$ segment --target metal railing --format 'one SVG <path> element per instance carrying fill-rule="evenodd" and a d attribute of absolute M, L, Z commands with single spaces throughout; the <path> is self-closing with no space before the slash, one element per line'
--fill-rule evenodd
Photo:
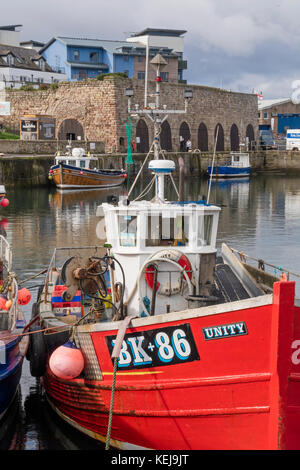
<path fill-rule="evenodd" d="M 300 278 L 300 274 L 295 273 L 285 268 L 268 263 L 261 259 L 255 258 L 248 255 L 247 255 L 241 251 L 231 248 L 230 249 L 231 251 L 236 254 L 240 257 L 241 262 L 245 263 L 249 260 L 257 263 L 257 269 L 264 271 L 266 271 L 266 267 L 270 269 L 274 269 L 272 274 L 276 277 L 279 275 L 283 274 L 283 273 L 287 275 L 287 279 L 289 280 L 291 275 L 295 277 Z"/>

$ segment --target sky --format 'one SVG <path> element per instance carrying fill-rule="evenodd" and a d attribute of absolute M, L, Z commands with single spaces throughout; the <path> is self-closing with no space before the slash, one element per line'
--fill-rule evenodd
<path fill-rule="evenodd" d="M 299 26 L 300 8 L 300 0 L 115 0 L 86 0 L 79 2 L 72 0 L 52 0 L 48 3 L 37 0 L 11 0 L 7 2 L 0 0 L 0 24 L 22 24 L 21 41 L 31 39 L 46 42 L 55 35 L 78 37 L 121 40 L 148 27 L 186 30 L 184 57 L 188 62 L 188 68 L 183 74 L 188 83 L 220 87 L 242 92 L 262 92 L 264 99 L 281 98 L 289 98 L 292 93 L 293 82 L 300 79 L 300 30 Z"/>

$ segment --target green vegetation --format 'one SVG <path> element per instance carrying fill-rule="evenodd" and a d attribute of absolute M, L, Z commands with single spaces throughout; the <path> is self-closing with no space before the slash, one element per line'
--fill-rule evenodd
<path fill-rule="evenodd" d="M 59 84 L 57 83 L 51 83 L 50 86 L 51 89 L 57 89 L 59 86 Z"/>
<path fill-rule="evenodd" d="M 6 132 L 8 131 L 5 129 L 2 130 L 4 131 L 0 131 L 0 139 L 11 140 L 18 140 L 20 138 L 19 135 L 14 134 L 10 132 Z"/>
<path fill-rule="evenodd" d="M 96 77 L 98 81 L 103 81 L 105 77 L 115 77 L 124 78 L 128 78 L 127 74 L 118 72 L 114 72 L 116 73 L 107 73 L 101 74 Z"/>
<path fill-rule="evenodd" d="M 29 84 L 25 84 L 23 85 L 19 88 L 15 90 L 26 91 L 33 91 L 37 90 L 33 87 L 34 86 Z"/>

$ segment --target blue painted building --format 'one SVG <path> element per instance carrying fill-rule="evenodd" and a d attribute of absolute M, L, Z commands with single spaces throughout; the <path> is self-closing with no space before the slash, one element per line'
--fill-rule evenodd
<path fill-rule="evenodd" d="M 186 31 L 168 30 L 151 30 L 147 29 L 131 38 L 130 41 L 119 41 L 92 39 L 61 37 L 63 36 L 54 37 L 39 51 L 53 70 L 66 74 L 67 80 L 70 81 L 82 80 L 88 78 L 95 78 L 100 74 L 104 73 L 121 72 L 126 74 L 130 78 L 144 78 L 141 63 L 145 63 L 146 51 L 146 45 L 140 42 L 145 35 L 145 31 L 150 35 L 160 31 L 162 35 L 162 40 L 169 37 L 174 41 L 174 36 L 183 42 L 183 38 L 179 36 Z M 154 45 L 149 47 L 149 55 L 150 61 L 153 56 L 159 52 L 169 61 L 173 62 L 170 68 L 174 69 L 174 60 L 177 65 L 175 77 L 177 82 L 182 80 L 182 70 L 186 68 L 186 61 L 182 61 L 182 51 L 178 52 L 164 43 L 161 48 Z"/>

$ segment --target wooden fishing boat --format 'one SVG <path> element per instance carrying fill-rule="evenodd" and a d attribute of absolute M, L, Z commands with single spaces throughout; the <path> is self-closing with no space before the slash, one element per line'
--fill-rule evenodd
<path fill-rule="evenodd" d="M 1 291 L 0 300 L 0 379 L 0 420 L 4 417 L 13 401 L 18 389 L 22 368 L 23 361 L 28 343 L 28 338 L 23 338 L 20 336 L 25 326 L 25 320 L 19 306 L 19 291 L 17 282 L 11 270 L 12 255 L 9 244 L 4 237 L 0 235 L 0 287 Z"/>
<path fill-rule="evenodd" d="M 148 167 L 154 177 L 136 200 L 129 200 L 135 180 L 126 198 L 99 206 L 96 216 L 103 216 L 106 232 L 101 232 L 102 222 L 97 228 L 98 237 L 107 240 L 102 247 L 56 248 L 51 259 L 43 289 L 33 310 L 32 330 L 30 350 L 30 367 L 34 377 L 40 377 L 49 403 L 61 418 L 90 437 L 106 443 L 106 448 L 171 450 L 262 449 L 298 449 L 300 445 L 300 301 L 295 299 L 295 282 L 288 280 L 289 273 L 282 270 L 279 277 L 267 273 L 266 264 L 259 260 L 259 267 L 251 266 L 246 256 L 223 244 L 221 255 L 217 255 L 216 242 L 220 207 L 210 204 L 208 200 L 184 201 L 180 183 L 177 201 L 167 201 L 164 192 L 165 177 L 173 173 L 175 162 L 160 158 L 159 137 L 160 120 L 154 123 L 154 157 Z M 143 199 L 155 184 L 155 198 L 149 201 Z M 147 114 L 147 108 L 133 112 Z M 157 102 L 160 95 L 158 86 L 156 97 Z"/>
<path fill-rule="evenodd" d="M 55 164 L 49 169 L 49 178 L 58 188 L 66 190 L 69 189 L 81 189 L 104 188 L 120 186 L 124 182 L 127 175 L 124 170 L 104 169 L 97 169 L 98 158 L 85 153 L 84 149 L 80 148 L 71 149 L 69 145 L 66 155 L 56 155 L 55 160 Z"/>
<path fill-rule="evenodd" d="M 207 172 L 209 176 L 212 176 L 212 178 L 234 178 L 249 177 L 251 168 L 249 160 L 249 153 L 233 152 L 230 155 L 231 159 L 230 161 L 221 165 L 209 166 Z"/>

